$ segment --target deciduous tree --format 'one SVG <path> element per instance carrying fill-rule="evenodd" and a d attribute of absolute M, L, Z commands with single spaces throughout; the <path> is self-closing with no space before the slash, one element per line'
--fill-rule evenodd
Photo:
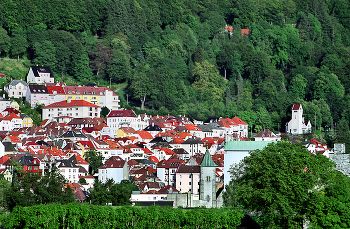
<path fill-rule="evenodd" d="M 250 153 L 250 156 L 246 157 L 237 165 L 231 167 L 231 180 L 224 195 L 225 204 L 229 206 L 240 206 L 250 212 L 254 212 L 263 216 L 267 220 L 269 228 L 302 228 L 304 222 L 309 221 L 314 224 L 315 209 L 323 210 L 319 207 L 327 203 L 322 201 L 322 196 L 330 194 L 327 192 L 334 182 L 334 163 L 324 156 L 320 154 L 312 154 L 304 147 L 298 144 L 293 144 L 284 141 L 270 144 L 262 150 L 257 150 Z M 347 218 L 340 221 L 348 221 L 350 215 L 347 212 Z M 338 209 L 342 206 L 333 206 Z"/>

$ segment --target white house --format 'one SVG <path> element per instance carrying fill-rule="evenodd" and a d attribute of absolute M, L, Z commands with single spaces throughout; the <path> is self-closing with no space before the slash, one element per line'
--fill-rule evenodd
<path fill-rule="evenodd" d="M 303 113 L 303 109 L 301 104 L 294 104 L 292 110 L 292 115 L 291 119 L 286 125 L 286 132 L 287 132 L 291 134 L 301 134 L 311 132 L 312 128 L 310 121 L 304 121 Z"/>
<path fill-rule="evenodd" d="M 254 137 L 255 141 L 277 141 L 282 139 L 280 138 L 282 137 L 278 136 L 268 129 L 263 129 Z"/>
<path fill-rule="evenodd" d="M 49 94 L 49 103 L 47 104 L 53 104 L 51 103 L 59 102 L 65 100 L 66 100 L 66 95 L 64 89 L 61 85 L 57 84 L 58 85 L 48 85 L 47 83 L 46 87 Z"/>
<path fill-rule="evenodd" d="M 77 183 L 79 179 L 79 166 L 78 166 L 71 162 L 71 160 L 62 160 L 58 162 L 58 168 L 61 174 L 67 179 L 69 183 Z"/>
<path fill-rule="evenodd" d="M 129 175 L 128 166 L 126 162 L 118 156 L 112 156 L 103 165 L 98 168 L 99 170 L 98 177 L 99 181 L 104 182 L 105 182 L 109 179 L 113 179 L 116 183 L 120 183 L 123 180 L 127 180 Z"/>
<path fill-rule="evenodd" d="M 31 66 L 29 72 L 27 76 L 27 83 L 34 83 L 39 84 L 50 83 L 54 83 L 54 78 L 50 68 L 49 67 L 39 66 Z"/>
<path fill-rule="evenodd" d="M 6 108 L 10 108 L 11 101 L 2 97 L 0 97 L 0 111 L 2 111 L 6 109 Z"/>
<path fill-rule="evenodd" d="M 63 116 L 69 116 L 75 118 L 83 118 L 88 117 L 92 118 L 97 117 L 99 118 L 101 109 L 100 107 L 84 100 L 72 100 L 68 99 L 66 102 L 66 100 L 48 105 L 42 108 L 42 116 L 43 120 L 48 119 L 50 119 Z"/>
<path fill-rule="evenodd" d="M 30 103 L 32 108 L 34 108 L 36 104 L 44 104 L 45 106 L 49 104 L 49 94 L 47 90 L 46 86 L 42 85 L 29 85 L 27 88 L 26 97 L 26 101 Z"/>
<path fill-rule="evenodd" d="M 28 85 L 27 83 L 21 80 L 12 80 L 11 82 L 5 85 L 4 90 L 8 93 L 9 97 L 18 98 L 26 97 L 26 93 Z"/>
<path fill-rule="evenodd" d="M 23 122 L 21 118 L 15 114 L 14 113 L 10 113 L 0 120 L 0 130 L 5 131 L 10 131 L 16 128 L 18 129 L 23 127 Z"/>
<path fill-rule="evenodd" d="M 114 138 L 117 137 L 117 131 L 120 127 L 125 126 L 131 127 L 135 129 L 135 130 L 139 130 L 138 125 L 140 117 L 139 119 L 133 110 L 113 110 L 108 114 L 107 119 L 107 125 L 109 126 L 110 130 L 109 136 Z"/>

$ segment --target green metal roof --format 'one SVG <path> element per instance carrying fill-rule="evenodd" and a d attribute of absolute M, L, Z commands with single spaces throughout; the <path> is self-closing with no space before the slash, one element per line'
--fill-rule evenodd
<path fill-rule="evenodd" d="M 226 142 L 224 150 L 227 151 L 253 151 L 257 149 L 261 150 L 262 149 L 268 145 L 270 143 L 276 143 L 276 141 L 230 141 Z"/>
<path fill-rule="evenodd" d="M 200 165 L 202 167 L 217 167 L 217 166 L 214 162 L 208 150 L 206 150 L 206 152 Z"/>

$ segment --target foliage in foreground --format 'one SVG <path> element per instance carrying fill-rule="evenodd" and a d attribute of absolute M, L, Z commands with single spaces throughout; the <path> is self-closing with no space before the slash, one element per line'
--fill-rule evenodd
<path fill-rule="evenodd" d="M 58 171 L 56 167 L 54 167 L 49 171 L 46 172 L 45 176 L 41 176 L 40 174 L 27 172 L 23 173 L 18 166 L 20 166 L 20 163 L 12 162 L 15 164 L 14 169 L 14 173 L 13 180 L 11 186 L 6 188 L 3 192 L 3 201 L 4 207 L 11 211 L 17 206 L 31 206 L 39 204 L 58 203 L 64 204 L 73 202 L 75 200 L 72 189 L 68 186 L 67 188 L 63 188 L 63 184 L 67 183 L 64 177 Z"/>
<path fill-rule="evenodd" d="M 13 212 L 8 215 L 2 222 L 5 228 L 99 228 L 236 228 L 239 224 L 244 215 L 242 211 L 230 208 L 212 209 L 205 209 L 201 208 L 188 210 L 179 209 L 175 209 L 168 207 L 160 207 L 156 206 L 148 207 L 116 207 L 99 206 L 75 203 L 65 205 L 55 204 L 43 205 L 39 205 L 31 207 L 16 207 Z"/>
<path fill-rule="evenodd" d="M 94 188 L 90 189 L 90 192 L 87 197 L 87 201 L 95 205 L 106 205 L 106 203 L 112 203 L 113 206 L 131 205 L 130 199 L 132 191 L 139 191 L 139 188 L 128 180 L 123 180 L 119 183 L 115 183 L 113 179 L 109 179 L 104 183 L 95 179 Z"/>
<path fill-rule="evenodd" d="M 244 158 L 242 162 L 231 170 L 231 180 L 224 195 L 224 199 L 227 206 L 238 206 L 242 207 L 248 211 L 252 211 L 262 215 L 263 220 L 268 228 L 302 228 L 304 223 L 308 221 L 311 228 L 350 228 L 350 211 L 348 210 L 350 206 L 350 179 L 346 176 L 334 169 L 334 163 L 324 156 L 319 154 L 315 155 L 308 152 L 305 147 L 287 142 L 277 142 L 279 143 L 269 145 L 262 150 L 257 150 L 251 153 L 249 157 Z"/>

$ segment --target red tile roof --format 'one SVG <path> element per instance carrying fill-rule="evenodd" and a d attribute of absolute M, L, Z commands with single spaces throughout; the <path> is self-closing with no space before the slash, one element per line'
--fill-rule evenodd
<path fill-rule="evenodd" d="M 6 109 L 2 111 L 4 112 L 13 113 L 17 114 L 20 113 L 17 109 L 11 108 L 6 108 Z"/>
<path fill-rule="evenodd" d="M 292 110 L 299 110 L 299 109 L 301 105 L 302 104 L 294 104 Z"/>
<path fill-rule="evenodd" d="M 245 35 L 249 35 L 250 31 L 249 29 L 241 29 L 242 35 L 243 38 Z"/>
<path fill-rule="evenodd" d="M 55 94 L 54 92 L 56 92 L 56 94 L 61 94 L 65 94 L 64 88 L 61 86 L 47 86 L 47 91 L 48 89 L 49 94 Z"/>
<path fill-rule="evenodd" d="M 136 113 L 135 115 L 134 111 L 130 110 L 112 110 L 107 117 L 136 117 Z"/>
<path fill-rule="evenodd" d="M 232 118 L 232 121 L 237 124 L 244 125 L 249 125 L 236 116 Z"/>
<path fill-rule="evenodd" d="M 22 119 L 14 113 L 9 113 L 9 114 L 5 116 L 3 120 L 7 120 L 18 119 Z"/>
<path fill-rule="evenodd" d="M 89 107 L 100 107 L 96 105 L 91 103 L 84 100 L 71 100 L 71 102 L 69 103 L 65 100 L 63 101 L 54 103 L 44 107 L 43 108 L 61 107 L 80 107 L 84 106 Z"/>
<path fill-rule="evenodd" d="M 147 131 L 137 131 L 137 135 L 138 133 L 139 135 L 142 139 L 153 139 L 153 136 Z"/>

